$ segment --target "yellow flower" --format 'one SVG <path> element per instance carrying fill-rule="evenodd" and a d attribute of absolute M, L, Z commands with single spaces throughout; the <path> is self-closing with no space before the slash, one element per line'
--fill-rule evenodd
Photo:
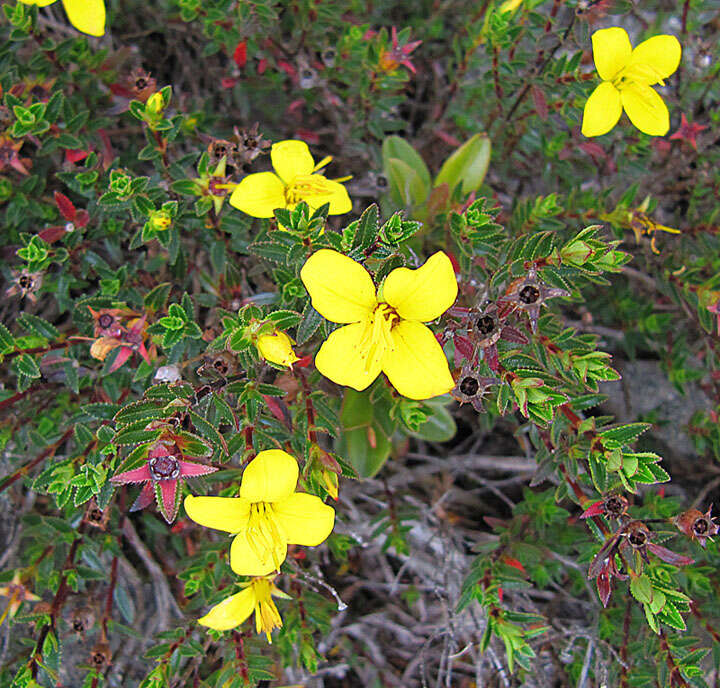
<path fill-rule="evenodd" d="M 230 551 L 230 563 L 234 572 L 240 575 L 263 576 L 279 569 L 286 557 L 288 544 L 316 546 L 322 543 L 333 530 L 335 511 L 318 497 L 310 494 L 295 492 L 299 472 L 296 460 L 281 449 L 261 451 L 248 465 L 242 477 L 240 496 L 236 498 L 187 496 L 184 503 L 187 516 L 201 525 L 235 534 Z"/>
<path fill-rule="evenodd" d="M 312 211 L 326 203 L 330 203 L 329 214 L 334 215 L 347 213 L 351 210 L 352 204 L 345 188 L 338 180 L 330 180 L 317 172 L 331 161 L 331 157 L 326 157 L 316 165 L 305 142 L 294 140 L 285 140 L 272 145 L 271 160 L 275 172 L 264 172 L 247 175 L 235 188 L 230 199 L 230 204 L 251 216 L 261 218 L 273 218 L 275 209 L 282 208 L 292 209 L 301 201 L 305 201 Z"/>
<path fill-rule="evenodd" d="M 106 16 L 104 0 L 61 0 L 70 22 L 75 28 L 84 33 L 94 36 L 102 36 L 105 32 L 105 20 Z M 56 0 L 21 0 L 24 4 L 35 5 L 42 7 L 52 4 Z"/>
<path fill-rule="evenodd" d="M 321 249 L 311 256 L 301 270 L 301 278 L 310 295 L 313 307 L 328 320 L 347 325 L 334 331 L 322 345 L 314 360 L 317 369 L 335 383 L 349 386 L 360 391 L 366 389 L 382 371 L 400 394 L 412 399 L 425 399 L 448 392 L 455 386 L 443 351 L 430 329 L 421 323 L 436 319 L 455 302 L 458 289 L 451 261 L 445 253 L 437 252 L 418 269 L 398 268 L 391 271 L 377 295 L 370 274 L 357 262 L 333 250 Z"/>
<path fill-rule="evenodd" d="M 589 137 L 605 134 L 613 128 L 620 118 L 623 108 L 634 125 L 641 131 L 649 135 L 662 136 L 669 131 L 669 115 L 667 107 L 659 94 L 651 87 L 655 84 L 664 85 L 663 79 L 667 78 L 677 70 L 681 56 L 681 46 L 676 37 L 671 35 L 660 35 L 652 37 L 632 49 L 629 38 L 625 30 L 619 27 L 598 30 L 592 35 L 593 53 L 596 69 L 602 80 L 590 96 L 585 106 L 582 127 L 582 134 Z"/>
<path fill-rule="evenodd" d="M 265 633 L 271 644 L 271 632 L 276 628 L 282 627 L 282 619 L 272 599 L 272 595 L 290 600 L 288 595 L 277 588 L 273 583 L 274 577 L 257 577 L 246 583 L 242 591 L 227 598 L 213 607 L 206 615 L 199 619 L 198 623 L 213 629 L 222 631 L 232 629 L 243 623 L 255 611 L 256 633 Z"/>
<path fill-rule="evenodd" d="M 293 340 L 285 333 L 276 329 L 272 334 L 266 334 L 258 336 L 257 345 L 258 351 L 262 357 L 271 362 L 280 365 L 289 367 L 299 359 L 295 354 L 292 348 Z"/>

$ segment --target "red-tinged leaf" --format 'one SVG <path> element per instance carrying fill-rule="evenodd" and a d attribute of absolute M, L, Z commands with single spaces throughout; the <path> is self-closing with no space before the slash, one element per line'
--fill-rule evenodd
<path fill-rule="evenodd" d="M 144 482 L 151 479 L 151 476 L 149 466 L 146 464 L 141 467 L 120 473 L 111 477 L 110 481 L 116 484 L 123 484 Z"/>
<path fill-rule="evenodd" d="M 524 574 L 527 573 L 520 561 L 512 557 L 504 556 L 503 558 L 503 562 L 508 565 L 517 569 Z"/>
<path fill-rule="evenodd" d="M 160 480 L 155 485 L 155 494 L 158 506 L 163 516 L 168 523 L 172 523 L 176 518 L 179 506 L 178 495 L 178 480 Z"/>
<path fill-rule="evenodd" d="M 146 363 L 150 364 L 151 363 L 150 358 L 144 343 L 142 341 L 138 347 L 138 351 Z"/>
<path fill-rule="evenodd" d="M 139 494 L 129 511 L 132 512 L 146 508 L 153 500 L 155 496 L 154 487 L 152 482 L 147 482 Z"/>
<path fill-rule="evenodd" d="M 181 519 L 172 526 L 171 531 L 173 534 L 177 534 L 181 533 L 186 530 L 189 526 L 189 521 L 185 519 Z"/>
<path fill-rule="evenodd" d="M 280 400 L 274 397 L 266 395 L 262 395 L 265 402 L 274 417 L 280 421 L 288 430 L 292 430 L 292 424 L 290 415 L 286 405 Z"/>
<path fill-rule="evenodd" d="M 592 504 L 581 514 L 580 519 L 585 519 L 590 517 L 602 515 L 604 512 L 604 501 L 602 500 Z"/>
<path fill-rule="evenodd" d="M 88 224 L 89 220 L 89 216 L 88 212 L 84 209 L 79 209 L 77 213 L 74 223 L 77 228 L 83 228 Z"/>
<path fill-rule="evenodd" d="M 131 347 L 124 346 L 120 348 L 120 349 L 115 359 L 110 368 L 110 372 L 113 372 L 119 368 L 128 360 L 132 353 Z"/>
<path fill-rule="evenodd" d="M 234 87 L 234 86 L 238 81 L 238 79 L 229 77 L 225 77 L 221 79 L 221 84 L 222 88 L 227 89 Z"/>
<path fill-rule="evenodd" d="M 111 92 L 115 95 L 127 98 L 133 98 L 134 96 L 132 91 L 126 87 L 118 83 L 114 83 L 109 85 Z"/>
<path fill-rule="evenodd" d="M 469 362 L 472 362 L 474 352 L 474 348 L 471 342 L 466 338 L 457 334 L 453 339 L 456 351 L 461 354 L 461 356 Z M 458 364 L 457 360 L 455 364 Z"/>
<path fill-rule="evenodd" d="M 259 60 L 257 68 L 257 73 L 258 75 L 262 75 L 266 71 L 268 62 L 267 59 L 263 58 Z"/>
<path fill-rule="evenodd" d="M 503 603 L 504 593 L 503 588 L 500 586 L 498 586 L 498 596 L 499 602 Z"/>
<path fill-rule="evenodd" d="M 289 77 L 294 79 L 297 73 L 295 67 L 287 61 L 280 60 L 277 64 L 280 69 L 286 73 Z"/>
<path fill-rule="evenodd" d="M 193 477 L 205 475 L 212 473 L 218 470 L 218 468 L 197 463 L 180 460 L 179 464 L 181 468 L 181 475 L 184 477 Z"/>
<path fill-rule="evenodd" d="M 88 157 L 90 151 L 79 149 L 65 149 L 65 158 L 66 162 L 73 164 L 81 161 Z"/>
<path fill-rule="evenodd" d="M 589 566 L 588 574 L 588 578 L 596 577 L 602 570 L 606 569 L 615 553 L 615 551 L 620 539 L 619 535 L 616 534 L 609 538 L 601 548 Z"/>
<path fill-rule="evenodd" d="M 437 129 L 433 131 L 434 135 L 441 139 L 445 143 L 450 146 L 454 148 L 458 148 L 462 143 L 459 139 L 443 130 Z"/>
<path fill-rule="evenodd" d="M 677 566 L 686 566 L 694 563 L 694 559 L 678 554 L 666 548 L 654 543 L 648 543 L 647 546 L 648 550 L 667 563 Z"/>
<path fill-rule="evenodd" d="M 291 102 L 288 106 L 286 111 L 290 114 L 293 114 L 302 108 L 305 104 L 305 100 L 301 98 L 300 99 L 296 99 Z"/>
<path fill-rule="evenodd" d="M 54 198 L 57 206 L 61 214 L 66 220 L 71 222 L 75 220 L 77 211 L 74 205 L 67 196 L 59 192 L 54 192 Z"/>
<path fill-rule="evenodd" d="M 536 112 L 542 120 L 547 120 L 549 112 L 548 106 L 543 91 L 534 85 L 531 88 L 531 92 Z"/>
<path fill-rule="evenodd" d="M 528 344 L 528 338 L 519 330 L 513 327 L 509 326 L 504 326 L 501 333 L 501 338 L 515 343 L 524 344 Z"/>
<path fill-rule="evenodd" d="M 598 575 L 596 581 L 599 597 L 602 602 L 604 607 L 608 607 L 607 606 L 612 590 L 611 578 L 608 572 L 605 570 Z"/>
<path fill-rule="evenodd" d="M 603 159 L 607 157 L 606 153 L 602 146 L 594 142 L 590 141 L 584 141 L 579 144 L 579 148 L 589 155 L 595 157 Z"/>
<path fill-rule="evenodd" d="M 49 244 L 51 244 L 63 237 L 66 233 L 66 230 L 64 226 L 54 226 L 43 229 L 37 234 L 42 240 Z"/>
<path fill-rule="evenodd" d="M 295 134 L 297 138 L 302 140 L 310 144 L 316 145 L 320 143 L 320 138 L 318 134 L 312 131 L 305 129 L 299 128 L 301 129 L 296 129 Z"/>
<path fill-rule="evenodd" d="M 241 69 L 245 67 L 247 60 L 247 43 L 244 41 L 242 41 L 237 44 L 233 54 L 233 58 L 237 66 Z"/>
<path fill-rule="evenodd" d="M 303 368 L 307 367 L 312 363 L 313 359 L 313 355 L 307 355 L 302 357 L 297 361 L 293 364 L 293 368 Z"/>

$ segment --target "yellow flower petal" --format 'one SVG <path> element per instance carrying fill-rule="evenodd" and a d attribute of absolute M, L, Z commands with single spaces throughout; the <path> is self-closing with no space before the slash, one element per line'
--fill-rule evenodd
<path fill-rule="evenodd" d="M 663 136 L 668 132 L 670 124 L 668 110 L 662 98 L 652 87 L 634 82 L 623 88 L 621 92 L 622 104 L 632 123 L 642 132 L 654 136 Z"/>
<path fill-rule="evenodd" d="M 232 570 L 238 575 L 259 576 L 264 576 L 276 571 L 284 561 L 287 555 L 287 546 L 285 542 L 277 544 L 274 559 L 271 553 L 264 559 L 259 558 L 247 539 L 246 533 L 238 533 L 232 542 L 230 550 L 230 562 Z"/>
<path fill-rule="evenodd" d="M 632 53 L 632 49 L 627 32 L 619 26 L 595 31 L 592 36 L 593 56 L 597 72 L 603 81 L 612 81 L 627 64 Z"/>
<path fill-rule="evenodd" d="M 298 140 L 286 140 L 274 144 L 271 149 L 271 161 L 276 173 L 285 184 L 290 186 L 294 178 L 300 175 L 308 175 L 312 173 L 315 166 L 312 156 L 306 143 Z"/>
<path fill-rule="evenodd" d="M 338 323 L 354 323 L 369 317 L 377 303 L 375 287 L 369 274 L 362 265 L 338 252 L 327 249 L 321 249 L 312 255 L 305 263 L 300 274 L 302 280 L 311 297 L 313 307 L 328 320 Z"/>
<path fill-rule="evenodd" d="M 322 543 L 332 531 L 334 525 L 335 511 L 331 506 L 327 505 L 317 496 L 304 493 L 295 493 L 286 499 L 273 504 L 275 519 L 284 533 L 289 543 L 306 546 L 316 546 Z"/>
<path fill-rule="evenodd" d="M 368 326 L 366 322 L 361 322 L 347 325 L 332 332 L 328 338 L 323 344 L 317 354 L 315 360 L 316 367 L 320 373 L 337 384 L 351 387 L 359 391 L 366 389 L 376 378 L 381 371 L 382 357 L 376 356 L 368 363 L 371 342 L 368 336 Z"/>
<path fill-rule="evenodd" d="M 274 449 L 262 451 L 250 462 L 243 473 L 240 490 L 241 497 L 251 502 L 275 502 L 286 498 L 295 491 L 299 474 L 298 465 L 296 459 L 283 450 Z"/>
<path fill-rule="evenodd" d="M 290 366 L 299 359 L 295 354 L 292 348 L 293 341 L 287 334 L 281 331 L 275 331 L 274 333 L 262 335 L 257 339 L 257 347 L 261 356 L 270 362 L 285 366 Z"/>
<path fill-rule="evenodd" d="M 333 180 L 330 180 L 319 174 L 313 174 L 311 178 L 313 187 L 317 187 L 313 191 L 301 196 L 301 200 L 304 200 L 313 211 L 326 203 L 330 203 L 329 212 L 330 215 L 335 215 L 349 213 L 352 209 L 352 203 L 345 187 L 341 184 Z"/>
<path fill-rule="evenodd" d="M 37 5 L 38 7 L 42 7 L 47 6 L 51 4 L 57 0 L 21 0 L 24 4 L 33 5 Z"/>
<path fill-rule="evenodd" d="M 667 78 L 677 70 L 681 59 L 682 49 L 678 39 L 672 35 L 658 35 L 645 40 L 634 48 L 630 57 L 629 66 L 638 65 L 649 66 L 657 77 L 654 81 L 649 82 L 649 84 L 656 83 L 660 80 Z"/>
<path fill-rule="evenodd" d="M 399 323 L 393 328 L 391 335 L 394 347 L 386 353 L 382 368 L 391 383 L 400 394 L 408 398 L 418 400 L 430 398 L 450 391 L 454 386 L 454 381 L 450 373 L 447 360 L 443 351 L 430 329 L 418 322 L 405 320 Z"/>
<path fill-rule="evenodd" d="M 398 268 L 392 271 L 384 282 L 382 290 L 383 299 L 394 308 L 402 319 L 426 322 L 437 318 L 455 302 L 458 290 L 457 282 L 450 258 L 441 250 L 432 256 L 418 269 Z"/>
<path fill-rule="evenodd" d="M 105 24 L 106 14 L 104 0 L 62 0 L 69 20 L 72 25 L 81 32 L 94 36 L 102 36 L 105 32 Z"/>
<path fill-rule="evenodd" d="M 236 498 L 197 496 L 188 495 L 185 499 L 184 504 L 186 513 L 190 519 L 203 526 L 231 533 L 238 533 L 247 527 L 250 510 L 250 503 L 242 498 Z"/>
<path fill-rule="evenodd" d="M 249 586 L 240 592 L 229 597 L 212 607 L 208 613 L 197 621 L 198 623 L 213 629 L 222 631 L 234 628 L 243 623 L 253 612 L 255 605 L 255 597 L 253 587 Z"/>
<path fill-rule="evenodd" d="M 231 205 L 251 216 L 261 218 L 274 218 L 274 209 L 286 207 L 285 186 L 280 178 L 272 172 L 262 172 L 249 175 L 242 179 L 231 195 L 230 200 Z"/>
<path fill-rule="evenodd" d="M 582 127 L 582 134 L 587 137 L 599 136 L 608 132 L 616 125 L 622 113 L 622 108 L 620 92 L 608 80 L 598 85 L 589 97 L 584 109 Z"/>

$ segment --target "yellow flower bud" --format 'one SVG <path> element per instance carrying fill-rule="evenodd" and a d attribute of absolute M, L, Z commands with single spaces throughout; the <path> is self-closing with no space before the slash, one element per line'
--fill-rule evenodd
<path fill-rule="evenodd" d="M 165 106 L 164 100 L 160 92 L 156 92 L 151 95 L 148 99 L 146 105 L 146 111 L 151 114 L 158 115 L 164 110 Z"/>
<path fill-rule="evenodd" d="M 322 469 L 321 477 L 325 488 L 327 492 L 336 502 L 338 498 L 338 474 L 326 468 Z"/>
<path fill-rule="evenodd" d="M 268 361 L 276 364 L 289 367 L 299 359 L 295 354 L 292 348 L 293 341 L 288 335 L 281 331 L 276 330 L 271 334 L 260 335 L 257 341 L 257 347 L 261 356 Z"/>

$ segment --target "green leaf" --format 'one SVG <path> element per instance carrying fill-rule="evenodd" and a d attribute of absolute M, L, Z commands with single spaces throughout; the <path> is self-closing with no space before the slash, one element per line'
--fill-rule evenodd
<path fill-rule="evenodd" d="M 476 134 L 452 153 L 442 166 L 435 180 L 435 187 L 447 183 L 451 193 L 460 183 L 462 193 L 467 194 L 480 188 L 487 172 L 491 155 L 491 145 L 489 137 L 485 133 Z"/>
<path fill-rule="evenodd" d="M 425 190 L 422 201 L 426 198 L 429 192 L 431 184 L 431 177 L 427 166 L 422 158 L 412 146 L 404 139 L 398 136 L 394 135 L 386 138 L 383 143 L 382 148 L 382 155 L 384 167 L 387 173 L 389 169 L 389 161 L 392 159 L 400 160 L 413 171 L 418 178 L 422 186 Z"/>
<path fill-rule="evenodd" d="M 370 399 L 372 391 L 358 392 L 348 387 L 345 392 L 340 418 L 344 429 L 341 438 L 341 445 L 339 453 L 347 458 L 360 477 L 367 478 L 374 476 L 382 467 L 390 455 L 392 445 L 388 435 L 375 417 L 375 413 L 384 414 L 389 418 L 388 409 L 382 404 L 374 404 Z"/>
<path fill-rule="evenodd" d="M 390 158 L 386 169 L 390 185 L 390 191 L 393 202 L 399 207 L 408 207 L 420 205 L 426 200 L 429 192 L 429 187 L 425 186 L 420 176 L 415 170 L 402 160 L 395 158 Z"/>
<path fill-rule="evenodd" d="M 53 340 L 59 337 L 59 332 L 56 327 L 42 318 L 28 313 L 22 313 L 17 319 L 21 326 L 27 330 L 40 336 L 44 337 L 49 340 Z"/>

